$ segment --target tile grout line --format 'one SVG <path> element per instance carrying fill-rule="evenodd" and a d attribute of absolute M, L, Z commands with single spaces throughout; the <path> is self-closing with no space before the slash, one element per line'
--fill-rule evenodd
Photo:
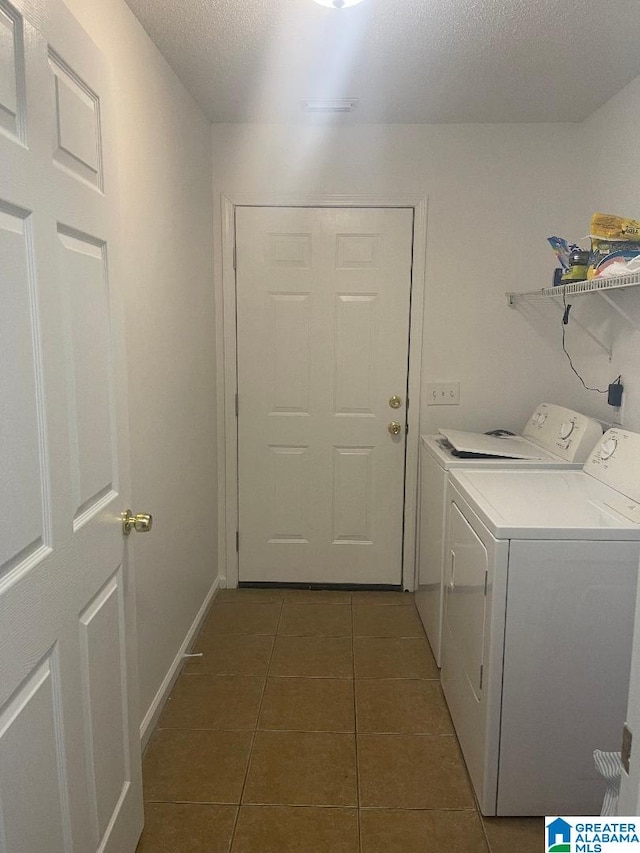
<path fill-rule="evenodd" d="M 316 733 L 323 734 L 354 734 L 353 730 L 341 729 L 321 729 L 269 728 L 261 729 L 257 728 L 249 729 L 174 726 L 160 730 L 164 731 L 209 732 L 246 734 L 252 732 L 274 732 L 286 734 Z M 389 737 L 403 737 L 452 739 L 458 742 L 454 733 L 413 732 L 409 731 L 400 732 L 386 731 L 367 731 L 360 733 L 364 736 Z M 297 679 L 304 680 L 304 676 Z M 345 681 L 351 679 L 341 679 Z"/>
<path fill-rule="evenodd" d="M 476 813 L 478 814 L 480 822 L 482 833 L 485 840 L 486 845 L 487 849 L 487 853 L 492 853 L 492 849 L 487 832 L 485 823 L 479 810 L 476 803 Z"/>
<path fill-rule="evenodd" d="M 465 813 L 478 811 L 475 806 L 464 807 L 458 806 L 419 807 L 413 806 L 365 806 L 360 809 L 364 812 L 380 812 L 390 810 L 408 812 L 444 812 Z M 356 810 L 354 806 L 316 803 L 292 803 L 284 804 L 262 803 L 252 803 L 248 806 L 266 808 L 270 807 L 279 808 L 304 809 L 349 810 Z M 221 801 L 213 802 L 206 800 L 157 800 L 153 799 L 145 802 L 156 805 L 193 805 L 217 807 L 238 807 L 236 802 Z"/>
<path fill-rule="evenodd" d="M 479 802 L 469 774 L 467 769 L 467 774 L 469 778 L 469 782 L 474 800 L 474 808 L 480 822 L 481 829 L 486 843 L 487 853 L 492 853 L 492 848 L 487 831 L 485 822 L 479 806 Z M 456 739 L 459 747 L 459 742 L 456 734 Z M 465 765 L 465 770 L 466 769 L 466 762 Z"/>
<path fill-rule="evenodd" d="M 234 843 L 246 786 L 248 779 L 258 728 L 259 720 L 265 696 L 268 677 L 278 635 L 278 631 L 282 617 L 285 597 L 283 596 L 280 603 L 280 608 L 271 650 L 265 673 L 262 694 L 256 716 L 255 724 L 251 740 L 245 773 L 239 799 L 237 812 L 232 831 L 229 846 L 229 853 L 231 853 Z"/>

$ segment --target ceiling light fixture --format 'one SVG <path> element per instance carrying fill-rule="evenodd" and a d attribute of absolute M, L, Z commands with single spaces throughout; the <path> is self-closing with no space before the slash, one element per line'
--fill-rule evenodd
<path fill-rule="evenodd" d="M 361 0 L 315 0 L 315 2 L 319 4 L 330 8 L 341 9 L 347 8 L 355 5 L 361 2 Z"/>
<path fill-rule="evenodd" d="M 350 98 L 346 99 L 308 99 L 302 101 L 303 108 L 306 112 L 321 113 L 338 113 L 351 112 L 358 102 L 358 99 Z"/>

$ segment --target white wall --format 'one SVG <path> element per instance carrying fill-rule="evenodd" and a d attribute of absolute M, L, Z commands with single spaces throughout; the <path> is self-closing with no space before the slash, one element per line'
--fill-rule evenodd
<path fill-rule="evenodd" d="M 584 126 L 585 136 L 588 143 L 588 163 L 590 167 L 588 187 L 594 210 L 622 215 L 640 219 L 640 78 L 631 83 L 588 119 Z M 635 740 L 632 752 L 631 776 L 623 775 L 619 815 L 636 815 L 640 813 L 640 761 L 637 741 L 640 736 L 640 589 L 636 607 L 636 621 L 632 662 L 632 676 L 627 719 Z M 640 432 L 640 332 L 625 330 L 616 344 L 613 366 L 623 375 L 625 387 L 625 426 Z M 624 295 L 624 305 L 640 321 L 640 293 L 634 291 Z"/>
<path fill-rule="evenodd" d="M 125 234 L 122 249 L 125 295 L 133 493 L 133 511 L 154 513 L 154 528 L 149 536 L 132 538 L 136 567 L 141 718 L 146 714 L 217 575 L 216 441 L 214 309 L 211 233 L 212 229 L 210 125 L 122 0 L 66 0 L 69 7 L 107 57 L 115 72 L 119 174 Z"/>
<path fill-rule="evenodd" d="M 583 181 L 589 202 L 588 210 L 622 215 L 640 220 L 640 77 L 638 77 L 591 116 L 582 127 L 587 146 Z M 614 345 L 614 356 L 609 374 L 622 374 L 625 388 L 624 411 L 624 426 L 640 433 L 640 333 L 622 322 L 616 325 L 617 339 Z M 618 301 L 629 311 L 640 328 L 640 287 L 632 291 L 618 295 Z"/>
<path fill-rule="evenodd" d="M 503 293 L 508 290 L 530 290 L 550 285 L 555 263 L 545 238 L 556 233 L 575 239 L 587 233 L 591 212 L 581 193 L 586 147 L 583 129 L 577 125 L 455 125 L 333 126 L 315 124 L 304 127 L 213 125 L 214 202 L 217 216 L 220 193 L 424 194 L 430 198 L 427 247 L 423 382 L 442 379 L 461 380 L 460 407 L 428 407 L 422 394 L 421 431 L 431 431 L 441 425 L 482 430 L 497 426 L 519 429 L 538 401 L 558 402 L 603 418 L 608 412 L 601 396 L 584 391 L 560 351 L 561 311 L 553 306 L 524 313 L 508 307 Z M 567 334 L 577 364 L 584 358 L 609 380 L 615 376 L 607 359 L 581 332 L 572 327 Z"/>

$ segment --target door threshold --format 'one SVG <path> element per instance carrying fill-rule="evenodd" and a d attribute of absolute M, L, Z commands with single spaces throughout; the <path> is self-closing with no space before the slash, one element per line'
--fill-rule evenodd
<path fill-rule="evenodd" d="M 354 591 L 403 591 L 401 585 L 381 584 L 371 584 L 309 583 L 271 582 L 241 582 L 237 583 L 239 588 L 267 589 L 289 589 L 312 590 L 331 590 Z"/>

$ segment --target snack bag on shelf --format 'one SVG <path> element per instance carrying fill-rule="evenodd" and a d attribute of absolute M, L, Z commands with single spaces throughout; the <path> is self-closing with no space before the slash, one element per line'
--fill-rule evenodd
<path fill-rule="evenodd" d="M 595 239 L 614 241 L 632 241 L 636 242 L 640 241 L 640 221 L 613 215 L 598 213 L 592 215 L 590 236 Z"/>

